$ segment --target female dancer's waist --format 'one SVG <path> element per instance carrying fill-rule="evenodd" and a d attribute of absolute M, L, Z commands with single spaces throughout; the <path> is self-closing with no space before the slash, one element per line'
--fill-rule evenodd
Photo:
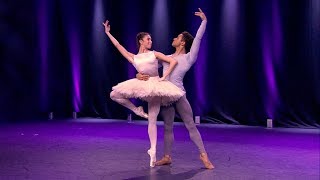
<path fill-rule="evenodd" d="M 149 79 L 159 79 L 161 77 L 157 76 L 149 76 Z"/>

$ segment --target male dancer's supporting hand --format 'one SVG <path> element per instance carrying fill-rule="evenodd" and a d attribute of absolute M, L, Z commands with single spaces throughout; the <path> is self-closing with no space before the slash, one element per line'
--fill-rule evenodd
<path fill-rule="evenodd" d="M 136 76 L 137 79 L 140 80 L 147 81 L 148 80 L 150 76 L 142 73 L 137 73 Z"/>

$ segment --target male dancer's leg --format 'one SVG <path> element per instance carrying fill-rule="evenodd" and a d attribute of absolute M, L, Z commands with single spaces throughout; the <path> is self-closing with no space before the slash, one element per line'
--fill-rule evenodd
<path fill-rule="evenodd" d="M 179 100 L 176 104 L 176 109 L 180 115 L 185 125 L 189 132 L 189 135 L 191 139 L 196 145 L 197 146 L 200 153 L 200 158 L 207 169 L 213 169 L 214 167 L 210 161 L 207 154 L 205 149 L 203 143 L 201 136 L 193 120 L 193 116 L 192 109 L 186 97 L 186 95 L 183 96 L 183 97 L 179 99 Z"/>
<path fill-rule="evenodd" d="M 164 122 L 164 157 L 160 160 L 155 163 L 158 166 L 164 165 L 168 165 L 172 163 L 171 157 L 172 145 L 174 140 L 173 129 L 173 125 L 175 114 L 175 110 L 173 106 L 168 106 L 170 107 L 163 107 L 162 111 L 161 109 L 161 114 L 163 118 Z"/>
<path fill-rule="evenodd" d="M 163 107 L 161 111 L 161 114 L 163 118 L 164 124 L 164 154 L 167 155 L 171 156 L 172 149 L 172 145 L 174 140 L 173 128 L 173 124 L 175 115 L 175 110 L 173 106 L 168 106 L 170 107 Z"/>
<path fill-rule="evenodd" d="M 178 102 L 176 102 L 176 109 L 179 114 L 184 122 L 185 125 L 189 132 L 190 139 L 194 142 L 196 146 L 197 146 L 200 153 L 206 153 L 202 139 L 200 134 L 194 122 L 193 118 L 193 114 L 192 109 L 186 97 L 186 95 L 184 95 L 184 96 L 180 98 Z"/>

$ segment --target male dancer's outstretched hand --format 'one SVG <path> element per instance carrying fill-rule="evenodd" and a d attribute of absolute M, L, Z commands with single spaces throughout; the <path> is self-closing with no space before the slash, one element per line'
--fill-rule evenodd
<path fill-rule="evenodd" d="M 195 12 L 195 15 L 198 16 L 203 20 L 207 20 L 207 19 L 203 11 L 199 8 L 198 7 L 199 11 L 200 12 Z"/>

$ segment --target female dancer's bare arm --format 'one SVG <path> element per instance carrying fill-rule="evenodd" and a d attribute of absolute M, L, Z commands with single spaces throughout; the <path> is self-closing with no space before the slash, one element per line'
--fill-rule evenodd
<path fill-rule="evenodd" d="M 134 54 L 131 53 L 126 50 L 113 36 L 110 32 L 110 25 L 108 20 L 107 19 L 105 23 L 103 23 L 103 24 L 105 28 L 105 32 L 113 44 L 124 57 L 131 63 L 133 62 L 133 60 Z"/>
<path fill-rule="evenodd" d="M 166 62 L 169 63 L 169 68 L 163 73 L 163 77 L 159 79 L 161 80 L 159 81 L 165 80 L 168 75 L 172 72 L 174 68 L 178 63 L 176 60 L 171 57 L 167 56 L 160 52 L 156 52 L 155 50 L 155 54 L 156 58 Z"/>

